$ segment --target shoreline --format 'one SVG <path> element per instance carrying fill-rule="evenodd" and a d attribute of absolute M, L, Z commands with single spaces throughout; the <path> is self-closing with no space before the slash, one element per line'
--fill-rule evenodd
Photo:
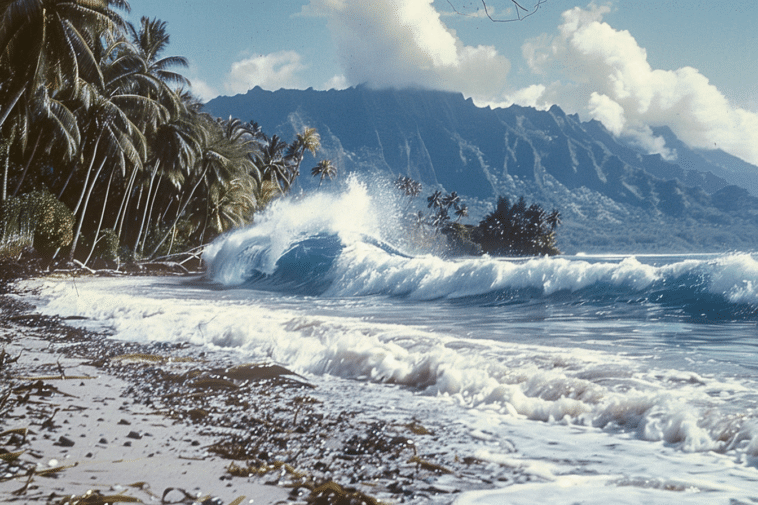
<path fill-rule="evenodd" d="M 209 450 L 220 442 L 217 436 L 187 422 L 183 413 L 172 413 L 137 393 L 148 366 L 156 365 L 167 372 L 205 363 L 188 352 L 179 360 L 162 359 L 146 347 L 108 339 L 105 335 L 71 327 L 59 319 L 36 315 L 15 288 L 6 284 L 7 293 L 0 294 L 0 374 L 3 384 L 0 396 L 0 494 L 7 503 L 103 503 L 138 500 L 142 502 L 183 503 L 188 499 L 209 504 L 247 503 L 273 504 L 287 498 L 288 490 L 247 480 L 233 479 L 229 471 L 230 462 Z M 176 350 L 165 349 L 166 355 Z"/>
<path fill-rule="evenodd" d="M 476 458 L 424 453 L 425 438 L 432 447 L 439 436 L 412 418 L 381 422 L 362 409 L 336 408 L 304 378 L 272 363 L 243 363 L 189 344 L 139 344 L 68 326 L 64 320 L 35 314 L 17 285 L 7 286 L 9 293 L 0 293 L 0 344 L 6 348 L 0 373 L 6 386 L 0 393 L 8 399 L 0 409 L 0 448 L 12 461 L 0 460 L 0 494 L 7 502 L 70 503 L 107 503 L 105 498 L 164 503 L 197 503 L 220 505 L 295 503 L 333 504 L 421 503 L 434 496 L 436 503 L 451 503 L 460 491 L 491 488 L 491 482 L 474 477 L 482 468 Z M 467 486 L 443 485 L 450 473 L 465 477 Z M 513 481 L 517 472 L 510 471 L 500 482 Z"/>

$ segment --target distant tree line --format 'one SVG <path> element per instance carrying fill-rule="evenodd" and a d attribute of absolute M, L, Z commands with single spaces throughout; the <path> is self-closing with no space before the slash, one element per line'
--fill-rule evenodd
<path fill-rule="evenodd" d="M 486 254 L 501 256 L 555 255 L 560 253 L 556 245 L 556 229 L 561 223 L 560 214 L 556 209 L 548 213 L 538 204 L 527 205 L 523 196 L 511 205 L 506 197 L 500 196 L 494 211 L 488 214 L 477 226 L 460 224 L 460 220 L 468 215 L 468 208 L 461 200 L 455 191 L 445 195 L 437 189 L 427 199 L 428 214 L 421 210 L 407 215 L 412 223 L 411 238 L 425 247 L 432 245 L 439 246 L 439 239 L 444 238 L 444 252 L 454 255 L 467 255 Z M 409 200 L 406 211 L 410 208 L 414 199 L 421 193 L 422 187 L 420 183 L 402 175 L 393 183 Z M 455 221 L 451 216 L 452 211 Z"/>
<path fill-rule="evenodd" d="M 203 112 L 200 102 L 186 89 L 191 83 L 176 70 L 188 66 L 186 58 L 163 55 L 170 41 L 165 21 L 143 17 L 137 26 L 125 21 L 118 12 L 130 9 L 126 0 L 0 0 L 0 247 L 33 245 L 52 259 L 89 262 L 99 257 L 106 260 L 151 258 L 201 245 L 233 227 L 252 222 L 255 213 L 291 189 L 307 151 L 315 155 L 321 145 L 317 130 L 307 127 L 289 143 L 261 131 L 259 125 L 232 118 L 216 119 Z M 311 170 L 322 181 L 335 175 L 335 167 L 326 159 Z"/>

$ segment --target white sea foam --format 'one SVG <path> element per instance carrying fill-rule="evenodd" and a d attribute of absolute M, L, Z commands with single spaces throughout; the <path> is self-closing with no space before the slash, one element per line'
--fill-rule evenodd
<path fill-rule="evenodd" d="M 211 283 L 160 278 L 96 279 L 50 279 L 27 281 L 24 285 L 37 291 L 41 313 L 89 318 L 81 323 L 109 329 L 116 338 L 139 341 L 187 342 L 240 355 L 240 359 L 275 362 L 307 376 L 328 382 L 334 377 L 364 384 L 369 396 L 387 394 L 381 385 L 399 385 L 390 402 L 432 401 L 446 422 L 469 423 L 471 440 L 508 446 L 505 439 L 520 434 L 507 453 L 479 451 L 475 456 L 492 464 L 516 469 L 541 482 L 461 496 L 458 504 L 620 502 L 619 489 L 630 503 L 667 503 L 696 498 L 692 503 L 709 503 L 707 492 L 745 498 L 744 482 L 754 483 L 758 461 L 758 384 L 747 366 L 711 363 L 706 352 L 696 351 L 699 340 L 754 337 L 754 320 L 737 327 L 728 308 L 735 304 L 758 309 L 758 262 L 749 254 L 657 261 L 640 257 L 535 258 L 515 260 L 484 257 L 449 260 L 429 255 L 408 255 L 392 246 L 394 224 L 383 219 L 398 206 L 353 181 L 337 196 L 323 193 L 278 202 L 251 227 L 224 236 L 207 249 Z M 239 288 L 255 275 L 275 280 L 283 257 L 300 244 L 306 261 L 316 248 L 328 261 L 328 270 L 317 273 L 327 288 L 317 297 Z M 707 309 L 712 302 L 719 304 L 714 324 L 694 325 L 679 314 L 690 302 Z M 537 309 L 552 310 L 568 298 L 568 319 L 511 325 L 508 318 L 542 316 Z M 648 315 L 647 309 L 660 298 L 669 300 L 671 323 Z M 493 297 L 521 296 L 523 305 L 488 305 Z M 614 316 L 618 305 L 634 312 L 627 321 Z M 516 333 L 536 327 L 549 338 Z M 705 469 L 694 483 L 681 476 Z M 440 315 L 464 320 L 442 322 Z M 637 338 L 634 349 L 622 343 Z M 592 300 L 610 296 L 611 303 Z"/>
<path fill-rule="evenodd" d="M 209 266 L 209 278 L 227 287 L 243 284 L 255 274 L 270 276 L 277 272 L 277 264 L 289 251 L 309 238 L 317 241 L 303 248 L 306 256 L 325 237 L 336 237 L 341 245 L 327 273 L 319 273 L 319 280 L 326 284 L 326 296 L 338 297 L 376 295 L 404 296 L 419 300 L 466 297 L 516 290 L 535 290 L 544 297 L 563 292 L 574 293 L 589 289 L 599 296 L 611 290 L 617 294 L 632 296 L 645 295 L 649 289 L 662 292 L 678 289 L 692 300 L 705 293 L 722 297 L 725 302 L 758 309 L 758 262 L 751 254 L 731 254 L 712 259 L 690 259 L 659 266 L 631 257 L 619 257 L 609 261 L 586 257 L 573 258 L 547 257 L 518 261 L 487 257 L 447 260 L 431 255 L 405 255 L 391 245 L 402 247 L 402 237 L 397 237 L 399 213 L 396 196 L 372 189 L 352 178 L 344 191 L 335 194 L 322 192 L 278 201 L 263 213 L 256 224 L 223 236 L 207 248 L 204 257 Z"/>
<path fill-rule="evenodd" d="M 641 439 L 675 444 L 685 451 L 734 451 L 736 455 L 755 456 L 758 431 L 755 412 L 746 416 L 722 413 L 720 395 L 723 391 L 733 399 L 754 393 L 753 387 L 731 380 L 703 377 L 691 372 L 650 370 L 632 358 L 584 349 L 573 350 L 481 340 L 474 341 L 409 325 L 378 323 L 342 315 L 335 317 L 310 314 L 304 301 L 295 312 L 244 299 L 245 292 L 236 292 L 232 300 L 215 299 L 212 290 L 195 302 L 181 285 L 170 286 L 169 281 L 137 279 L 80 279 L 74 284 L 69 280 L 46 280 L 34 285 L 43 293 L 46 313 L 86 317 L 109 326 L 118 338 L 140 341 L 184 341 L 213 348 L 231 349 L 253 357 L 282 363 L 300 373 L 400 384 L 416 389 L 426 395 L 452 397 L 461 407 L 493 408 L 502 414 L 546 422 L 559 422 L 632 433 Z"/>

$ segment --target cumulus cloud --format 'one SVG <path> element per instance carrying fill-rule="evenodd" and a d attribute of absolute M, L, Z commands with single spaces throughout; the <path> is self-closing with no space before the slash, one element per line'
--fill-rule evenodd
<path fill-rule="evenodd" d="M 271 90 L 276 90 L 282 88 L 303 88 L 304 84 L 301 74 L 307 67 L 302 62 L 302 58 L 296 51 L 280 51 L 269 54 L 249 58 L 233 63 L 224 85 L 227 93 L 244 93 L 256 86 Z"/>
<path fill-rule="evenodd" d="M 667 125 L 685 142 L 693 147 L 710 148 L 719 147 L 752 163 L 758 163 L 758 114 L 735 106 L 696 69 L 689 67 L 672 70 L 653 69 L 648 62 L 646 52 L 628 31 L 614 29 L 602 20 L 611 8 L 592 4 L 586 9 L 577 7 L 563 13 L 563 21 L 555 37 L 542 36 L 526 42 L 522 48 L 525 59 L 534 72 L 547 75 L 558 69 L 571 83 L 554 83 L 546 87 L 538 100 L 532 94 L 527 97 L 534 103 L 551 102 L 573 111 L 582 112 L 600 121 L 616 135 L 630 137 L 653 152 L 658 152 L 665 156 L 673 156 L 665 148 L 662 140 L 653 136 L 650 127 Z"/>
<path fill-rule="evenodd" d="M 203 80 L 196 78 L 191 78 L 191 90 L 195 96 L 197 96 L 201 101 L 206 102 L 218 96 L 219 94 L 217 90 Z"/>
<path fill-rule="evenodd" d="M 491 96 L 502 92 L 511 64 L 492 46 L 467 46 L 442 22 L 440 13 L 435 10 L 431 0 L 310 0 L 306 12 L 326 16 L 347 82 L 354 84 L 366 83 L 375 87 L 421 87 L 460 91 L 469 96 Z"/>

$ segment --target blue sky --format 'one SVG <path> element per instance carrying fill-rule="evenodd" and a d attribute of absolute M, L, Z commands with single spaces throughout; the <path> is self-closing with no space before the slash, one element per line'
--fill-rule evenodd
<path fill-rule="evenodd" d="M 132 22 L 144 15 L 166 20 L 171 37 L 170 54 L 186 56 L 192 64 L 186 73 L 193 83 L 193 91 L 203 99 L 242 93 L 258 84 L 265 89 L 346 87 L 364 82 L 374 86 L 423 86 L 461 92 L 481 105 L 506 106 L 513 103 L 545 108 L 557 102 L 566 111 L 602 121 L 613 133 L 670 158 L 676 157 L 650 132 L 650 127 L 667 124 L 688 144 L 699 147 L 720 147 L 756 164 L 758 160 L 758 5 L 755 0 L 704 1 L 698 0 L 620 0 L 588 3 L 569 0 L 547 0 L 535 14 L 522 22 L 494 23 L 484 17 L 481 0 L 231 0 L 205 2 L 198 0 L 130 0 Z M 506 19 L 514 17 L 511 0 L 486 0 L 493 18 Z M 530 8 L 537 0 L 523 0 L 518 3 Z"/>

